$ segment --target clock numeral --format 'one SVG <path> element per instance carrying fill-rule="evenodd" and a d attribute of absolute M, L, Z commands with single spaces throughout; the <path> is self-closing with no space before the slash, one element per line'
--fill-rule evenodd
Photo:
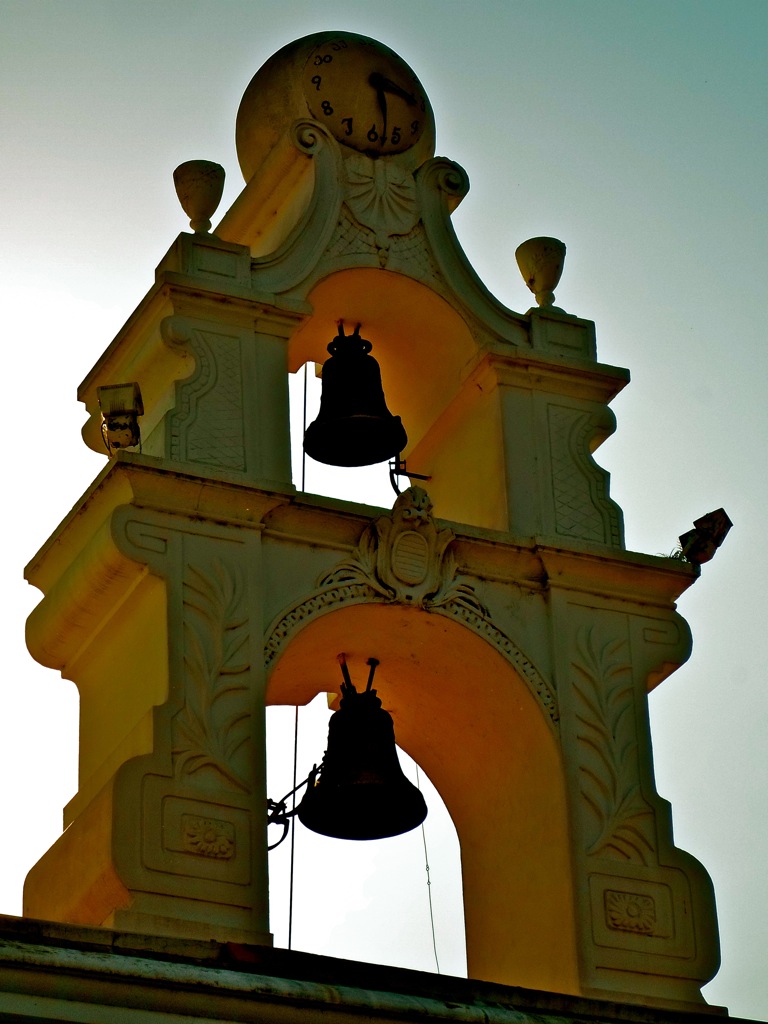
<path fill-rule="evenodd" d="M 311 82 L 315 85 L 316 91 L 320 91 L 321 79 L 321 75 L 316 75 L 312 77 Z"/>
<path fill-rule="evenodd" d="M 334 109 L 328 100 L 324 100 L 321 104 L 321 108 L 324 114 L 328 116 L 334 113 Z"/>
<path fill-rule="evenodd" d="M 331 44 L 331 48 L 335 51 L 339 51 L 339 50 L 347 48 L 348 43 L 344 40 L 338 40 Z"/>
<path fill-rule="evenodd" d="M 375 142 L 379 141 L 379 136 L 374 123 L 371 127 L 367 134 L 367 139 L 371 142 Z"/>
<path fill-rule="evenodd" d="M 314 60 L 314 65 L 319 66 L 319 65 L 331 63 L 333 60 L 333 56 L 329 54 L 323 55 L 317 55 Z"/>
<path fill-rule="evenodd" d="M 341 119 L 341 123 L 346 126 L 345 129 L 345 135 L 350 136 L 353 132 L 353 118 L 351 117 Z"/>
<path fill-rule="evenodd" d="M 415 135 L 419 132 L 420 123 L 418 120 L 414 120 L 411 124 L 411 134 Z"/>
<path fill-rule="evenodd" d="M 401 140 L 401 129 L 397 126 L 393 126 L 391 137 L 391 143 L 394 145 L 398 145 Z"/>

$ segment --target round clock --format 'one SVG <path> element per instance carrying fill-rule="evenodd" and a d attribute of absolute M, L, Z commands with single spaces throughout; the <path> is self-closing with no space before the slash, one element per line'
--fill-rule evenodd
<path fill-rule="evenodd" d="M 303 90 L 311 115 L 327 127 L 340 143 L 372 156 L 401 153 L 415 145 L 431 122 L 427 99 L 420 82 L 405 62 L 395 53 L 376 41 L 352 34 L 339 34 L 326 39 L 311 50 L 303 71 Z"/>
<path fill-rule="evenodd" d="M 246 181 L 250 180 L 286 136 L 295 122 L 308 116 L 326 126 L 329 132 L 346 147 L 373 156 L 406 153 L 413 169 L 434 154 L 435 133 L 434 116 L 423 88 L 411 69 L 393 50 L 368 37 L 344 31 L 328 31 L 303 37 L 282 48 L 259 69 L 245 91 L 238 111 L 236 133 L 238 157 Z"/>

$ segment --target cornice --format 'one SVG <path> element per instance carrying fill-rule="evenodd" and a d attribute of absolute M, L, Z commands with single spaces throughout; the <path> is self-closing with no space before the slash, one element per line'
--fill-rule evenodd
<path fill-rule="evenodd" d="M 147 569 L 123 554 L 114 535 L 114 512 L 123 506 L 170 518 L 263 532 L 266 541 L 351 551 L 368 525 L 386 510 L 315 496 L 250 486 L 218 470 L 216 478 L 150 457 L 120 451 L 27 566 L 24 577 L 47 595 L 29 618 L 28 641 L 38 661 L 59 669 L 103 618 L 127 596 Z M 439 527 L 450 530 L 453 555 L 460 574 L 494 583 L 508 584 L 539 592 L 566 592 L 596 599 L 667 609 L 697 579 L 696 568 L 676 560 L 588 545 L 570 546 L 541 537 L 517 538 L 504 533 L 439 520 Z"/>
<path fill-rule="evenodd" d="M 3 993 L 3 1010 L 30 1021 L 111 1019 L 111 1013 L 120 1012 L 120 1020 L 142 1022 L 155 1013 L 171 1024 L 201 1015 L 216 1020 L 268 1020 L 278 1024 L 291 1024 L 300 1016 L 303 1024 L 347 1024 L 358 1019 L 369 1024 L 404 1021 L 462 1024 L 562 1024 L 564 1019 L 589 1024 L 623 1021 L 632 1024 L 701 1024 L 727 1013 L 723 1008 L 704 1004 L 687 1012 L 533 990 L 264 947 L 152 937 L 36 921 L 0 918 L 0 989 Z"/>
<path fill-rule="evenodd" d="M 482 379 L 491 375 L 496 383 L 512 387 L 562 394 L 574 398 L 608 404 L 626 385 L 630 378 L 629 371 L 623 368 L 584 360 L 577 360 L 556 356 L 549 356 L 516 349 L 510 351 L 496 344 L 473 369 L 468 376 L 482 385 Z"/>

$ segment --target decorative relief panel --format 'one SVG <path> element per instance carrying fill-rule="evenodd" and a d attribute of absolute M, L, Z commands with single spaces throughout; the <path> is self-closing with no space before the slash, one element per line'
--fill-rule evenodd
<path fill-rule="evenodd" d="M 338 223 L 327 251 L 329 256 L 376 256 L 378 252 L 375 233 L 371 230 L 360 225 L 350 214 L 345 206 L 341 211 Z"/>
<path fill-rule="evenodd" d="M 450 528 L 439 529 L 431 516 L 432 505 L 428 495 L 421 487 L 411 487 L 397 498 L 391 514 L 379 517 L 364 531 L 357 548 L 350 559 L 343 561 L 320 581 L 320 586 L 365 583 L 384 598 L 426 607 L 435 607 L 458 596 L 468 601 L 480 611 L 481 607 L 469 582 L 462 578 L 457 578 L 455 561 L 447 549 L 454 536 Z"/>
<path fill-rule="evenodd" d="M 197 330 L 181 317 L 169 317 L 162 324 L 163 335 L 168 344 L 187 344 L 195 354 L 196 370 L 189 379 L 177 384 L 176 406 L 168 416 L 168 435 L 166 444 L 169 457 L 174 460 L 187 461 L 236 470 L 246 470 L 243 407 L 243 392 L 240 338 L 233 336 Z"/>
<path fill-rule="evenodd" d="M 248 616 L 242 571 L 219 560 L 205 573 L 194 566 L 186 566 L 183 587 L 183 629 L 185 686 L 183 707 L 173 716 L 172 729 L 174 768 L 178 776 L 190 776 L 210 768 L 236 787 L 247 791 L 249 787 L 237 765 L 238 752 L 247 740 L 250 714 L 248 695 Z"/>
<path fill-rule="evenodd" d="M 263 941 L 267 935 L 266 909 L 262 909 L 254 889 L 265 866 L 251 844 L 255 826 L 262 824 L 266 808 L 259 794 L 263 779 L 255 752 L 262 730 L 253 688 L 262 664 L 253 665 L 251 621 L 254 613 L 247 566 L 257 565 L 258 537 L 204 518 L 200 520 L 127 505 L 115 512 L 115 530 L 123 548 L 167 581 L 169 694 L 166 702 L 154 708 L 153 750 L 127 761 L 117 774 L 115 796 L 115 830 L 120 876 L 131 893 L 181 898 L 178 916 L 187 922 L 186 901 L 193 897 L 205 918 L 188 920 L 189 934 L 205 936 L 210 928 Z M 140 900 L 124 913 L 121 927 L 143 928 Z"/>
<path fill-rule="evenodd" d="M 243 893 L 228 888 L 233 886 L 240 890 L 251 883 L 252 875 L 252 853 L 250 840 L 252 811 L 249 796 L 233 794 L 231 799 L 224 793 L 212 801 L 205 799 L 200 793 L 157 775 L 146 775 L 143 781 L 144 800 L 142 838 L 142 861 L 144 869 L 153 872 L 152 889 L 186 895 L 190 894 L 189 879 L 207 880 L 215 886 L 204 896 L 198 887 L 198 897 L 236 904 L 243 902 Z M 159 874 L 165 877 L 160 883 Z"/>
<path fill-rule="evenodd" d="M 406 234 L 388 237 L 386 248 L 379 245 L 374 231 L 358 223 L 351 215 L 347 207 L 343 207 L 331 242 L 328 248 L 328 255 L 334 257 L 347 257 L 360 255 L 368 257 L 376 256 L 382 267 L 407 273 L 420 281 L 429 280 L 434 286 L 440 282 L 440 274 L 428 248 L 423 227 L 419 224 Z"/>
<path fill-rule="evenodd" d="M 391 239 L 389 265 L 391 269 L 404 270 L 421 281 L 429 281 L 434 286 L 441 285 L 441 295 L 445 292 L 437 265 L 430 251 L 423 226 L 419 223 L 413 230 L 406 234 L 395 236 Z"/>
<path fill-rule="evenodd" d="M 456 618 L 496 647 L 526 681 L 552 722 L 556 723 L 559 717 L 556 697 L 548 682 L 510 639 L 496 627 L 477 595 L 471 579 L 459 573 L 450 545 L 455 535 L 450 529 L 438 527 L 432 516 L 432 503 L 423 488 L 411 487 L 399 496 L 391 513 L 377 518 L 364 531 L 354 552 L 318 581 L 318 589 L 283 615 L 272 627 L 265 645 L 265 662 L 268 666 L 280 652 L 291 636 L 313 617 L 347 604 L 362 603 L 400 603 Z"/>
<path fill-rule="evenodd" d="M 583 410 L 552 404 L 548 408 L 549 431 L 556 532 L 561 535 L 618 546 L 623 544 L 623 532 L 620 509 L 608 496 L 609 475 L 595 463 L 590 454 L 590 444 L 596 433 L 595 415 Z"/>
<path fill-rule="evenodd" d="M 572 660 L 573 687 L 576 698 L 576 720 L 578 724 L 580 787 L 592 821 L 592 835 L 586 853 L 645 865 L 655 857 L 655 826 L 653 812 L 641 793 L 637 760 L 637 740 L 629 646 L 626 638 L 601 636 L 596 627 L 581 626 L 577 634 L 575 654 Z"/>
<path fill-rule="evenodd" d="M 692 932 L 690 914 L 684 909 L 691 901 L 683 878 L 674 876 L 672 886 L 651 877 L 649 871 L 641 868 L 637 870 L 637 878 L 625 878 L 619 875 L 596 873 L 589 874 L 589 895 L 593 922 L 592 931 L 595 942 L 605 948 L 671 956 L 689 956 L 692 950 Z M 683 909 L 682 915 L 676 915 L 676 905 Z"/>

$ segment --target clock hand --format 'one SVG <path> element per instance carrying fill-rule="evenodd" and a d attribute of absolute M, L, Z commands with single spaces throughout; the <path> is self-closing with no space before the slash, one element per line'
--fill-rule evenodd
<path fill-rule="evenodd" d="M 383 123 L 383 129 L 380 138 L 382 145 L 386 138 L 387 124 L 387 105 L 385 91 L 381 82 L 382 77 L 376 73 L 372 73 L 369 78 L 369 82 L 376 90 L 378 104 L 382 115 Z"/>
<path fill-rule="evenodd" d="M 383 123 L 383 129 L 381 139 L 382 145 L 385 141 L 387 136 L 387 105 L 385 92 L 380 88 L 377 92 L 380 107 L 382 111 Z"/>
<path fill-rule="evenodd" d="M 373 72 L 369 78 L 369 83 L 376 88 L 377 93 L 389 93 L 397 96 L 405 100 L 409 105 L 414 106 L 418 104 L 416 98 L 394 82 L 377 72 Z"/>

